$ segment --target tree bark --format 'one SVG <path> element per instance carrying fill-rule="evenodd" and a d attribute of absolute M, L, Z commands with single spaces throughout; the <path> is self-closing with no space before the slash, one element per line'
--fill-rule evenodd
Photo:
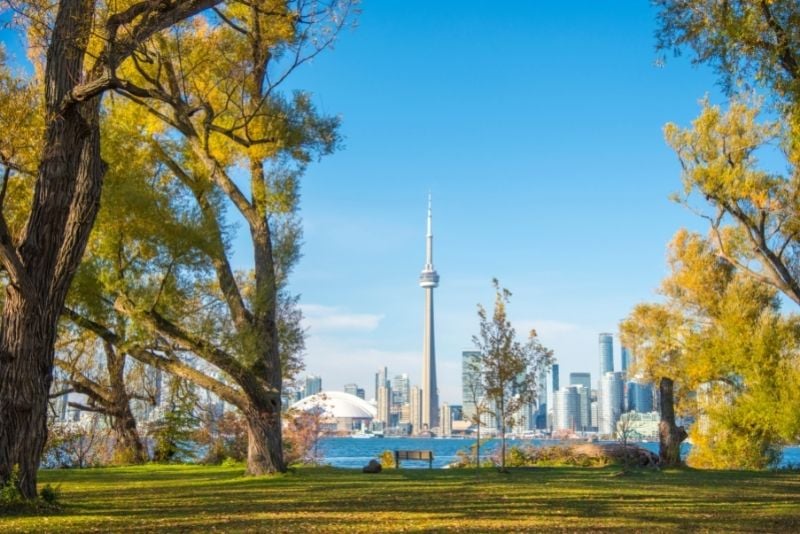
<path fill-rule="evenodd" d="M 261 406 L 250 405 L 244 412 L 248 428 L 248 443 L 247 474 L 255 476 L 273 474 L 286 471 L 282 451 L 282 433 L 280 411 L 280 405 L 275 409 L 269 400 Z"/>
<path fill-rule="evenodd" d="M 47 66 L 45 70 L 46 110 L 49 117 L 30 216 L 17 254 L 23 267 L 20 276 L 11 278 L 0 320 L 0 482 L 7 482 L 13 469 L 18 465 L 20 491 L 28 499 L 36 497 L 36 476 L 47 434 L 46 419 L 48 396 L 51 381 L 57 324 L 69 285 L 81 258 L 98 209 L 104 165 L 100 157 L 99 136 L 99 97 L 61 109 L 61 102 L 73 86 L 80 81 L 84 49 L 89 35 L 94 8 L 93 0 L 63 0 L 60 4 L 47 54 Z"/>
<path fill-rule="evenodd" d="M 125 369 L 126 357 L 125 353 L 116 350 L 111 343 L 104 341 L 107 363 L 111 401 L 108 413 L 112 422 L 112 429 L 115 437 L 114 456 L 115 463 L 126 464 L 138 464 L 147 461 L 145 450 L 137 431 L 136 422 L 130 407 L 130 397 L 127 391 L 125 380 Z"/>
<path fill-rule="evenodd" d="M 687 434 L 684 428 L 676 425 L 674 409 L 674 384 L 672 379 L 662 377 L 659 382 L 661 418 L 659 426 L 659 458 L 661 467 L 679 467 L 683 465 L 680 454 L 680 449 L 681 443 L 686 439 Z"/>

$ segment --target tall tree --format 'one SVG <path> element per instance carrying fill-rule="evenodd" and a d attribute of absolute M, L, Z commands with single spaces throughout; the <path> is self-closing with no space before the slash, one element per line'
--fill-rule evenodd
<path fill-rule="evenodd" d="M 542 374 L 542 370 L 552 365 L 553 351 L 544 347 L 539 341 L 535 330 L 531 330 L 525 343 L 517 341 L 516 332 L 508 318 L 506 309 L 512 293 L 501 286 L 496 278 L 492 283 L 496 292 L 493 312 L 490 316 L 488 311 L 479 303 L 478 312 L 480 327 L 479 335 L 473 336 L 473 343 L 480 354 L 479 365 L 483 394 L 491 406 L 499 427 L 501 438 L 501 470 L 505 471 L 506 441 L 506 429 L 514 424 L 514 419 L 521 408 L 533 402 L 537 388 L 537 380 Z"/>
<path fill-rule="evenodd" d="M 795 0 L 658 0 L 659 18 L 658 44 L 661 49 L 692 50 L 694 62 L 709 64 L 717 70 L 724 87 L 732 98 L 727 112 L 705 101 L 700 115 L 687 130 L 668 123 L 665 129 L 667 140 L 679 156 L 683 169 L 684 194 L 679 198 L 708 220 L 718 253 L 745 273 L 779 290 L 796 303 L 800 303 L 800 221 L 797 200 L 800 196 L 800 176 L 796 167 L 800 161 L 800 7 Z M 772 151 L 776 145 L 785 159 L 786 172 L 769 170 L 759 164 L 758 155 Z M 770 103 L 774 119 L 759 123 L 760 103 L 750 95 L 751 89 L 762 92 Z"/>
<path fill-rule="evenodd" d="M 35 173 L 31 206 L 23 231 L 12 235 L 5 220 L 0 218 L 0 263 L 9 279 L 0 322 L 0 482 L 7 482 L 15 465 L 19 467 L 19 487 L 25 498 L 36 496 L 36 475 L 46 438 L 47 400 L 52 376 L 54 349 L 58 321 L 71 280 L 82 256 L 98 208 L 105 165 L 100 156 L 100 106 L 103 93 L 124 83 L 117 76 L 118 68 L 154 35 L 217 4 L 220 0 L 187 0 L 168 3 L 147 1 L 127 3 L 119 10 L 92 0 L 61 0 L 54 4 L 4 2 L 6 7 L 22 15 L 34 42 L 43 44 L 45 52 L 37 88 L 44 93 L 41 111 L 44 132 Z M 13 173 L 4 172 L 3 193 Z M 17 134 L 13 131 L 3 131 L 3 137 Z M 4 166 L 13 171 L 15 164 Z"/>
<path fill-rule="evenodd" d="M 328 47 L 350 16 L 352 1 L 310 2 L 300 0 L 263 9 L 248 2 L 235 2 L 215 10 L 218 26 L 199 20 L 190 27 L 154 42 L 134 63 L 130 73 L 131 83 L 118 90 L 161 122 L 165 131 L 154 138 L 152 148 L 194 200 L 210 244 L 203 250 L 213 268 L 220 306 L 214 310 L 230 324 L 232 334 L 226 337 L 199 331 L 191 318 L 177 308 L 154 307 L 122 292 L 116 300 L 117 309 L 147 324 L 154 333 L 185 351 L 193 353 L 231 377 L 240 393 L 239 406 L 247 422 L 249 434 L 248 472 L 255 475 L 285 470 L 281 449 L 280 395 L 284 372 L 282 361 L 278 314 L 288 274 L 298 257 L 299 223 L 296 217 L 299 178 L 312 157 L 327 154 L 336 148 L 338 119 L 318 115 L 307 94 L 296 92 L 289 99 L 279 89 L 293 70 Z M 245 278 L 235 275 L 226 236 L 227 219 L 219 205 L 209 200 L 214 196 L 222 197 L 244 222 L 250 235 L 254 261 L 253 270 Z"/>

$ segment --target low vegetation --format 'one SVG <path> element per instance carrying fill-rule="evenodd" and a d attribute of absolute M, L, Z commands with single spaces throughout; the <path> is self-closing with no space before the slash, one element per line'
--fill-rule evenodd
<path fill-rule="evenodd" d="M 474 470 L 393 469 L 376 474 L 330 468 L 300 468 L 276 477 L 244 477 L 244 464 L 233 466 L 152 465 L 80 470 L 48 470 L 41 472 L 41 483 L 60 487 L 61 512 L 0 517 L 0 532 L 72 532 L 157 531 L 370 532 L 422 531 L 503 532 L 543 529 L 566 531 L 625 529 L 644 531 L 717 531 L 768 532 L 800 530 L 800 513 L 796 501 L 800 490 L 800 472 L 657 470 L 632 471 L 630 476 L 618 477 L 620 468 L 583 469 L 570 467 L 514 469 L 504 474 L 487 468 L 476 483 Z"/>

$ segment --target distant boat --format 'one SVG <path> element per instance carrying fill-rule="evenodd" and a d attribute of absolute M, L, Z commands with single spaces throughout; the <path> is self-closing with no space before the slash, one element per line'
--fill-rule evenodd
<path fill-rule="evenodd" d="M 363 431 L 356 432 L 350 435 L 350 437 L 358 439 L 383 438 L 384 437 L 382 432 L 371 432 L 361 430 Z"/>

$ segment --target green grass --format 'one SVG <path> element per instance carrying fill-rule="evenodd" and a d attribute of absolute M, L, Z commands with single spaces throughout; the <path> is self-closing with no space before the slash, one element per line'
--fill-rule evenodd
<path fill-rule="evenodd" d="M 308 533 L 313 532 L 432 532 L 449 530 L 462 532 L 591 531 L 631 529 L 644 532 L 677 531 L 800 532 L 800 474 L 788 472 L 700 471 L 687 470 L 640 472 L 618 477 L 619 469 L 541 468 L 513 470 L 507 475 L 483 469 L 479 483 L 473 470 L 389 470 L 376 475 L 330 468 L 302 468 L 278 477 L 248 478 L 239 467 L 173 466 L 148 465 L 140 467 L 42 471 L 39 484 L 60 485 L 62 511 L 54 514 L 0 517 L 0 532 L 31 531 L 35 532 L 192 531 L 220 532 L 245 531 Z"/>

